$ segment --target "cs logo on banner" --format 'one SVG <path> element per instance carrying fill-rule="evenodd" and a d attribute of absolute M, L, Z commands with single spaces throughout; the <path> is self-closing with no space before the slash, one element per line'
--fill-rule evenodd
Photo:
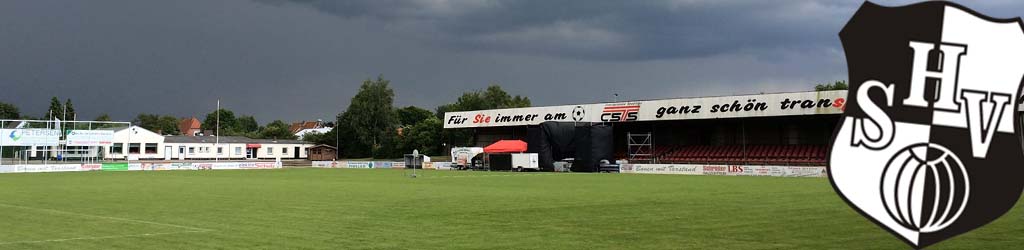
<path fill-rule="evenodd" d="M 1020 19 L 995 19 L 950 2 L 928 2 L 900 7 L 884 7 L 866 1 L 839 34 L 847 57 L 850 85 L 848 104 L 835 134 L 828 161 L 829 177 L 837 193 L 861 214 L 912 246 L 922 248 L 978 228 L 1000 217 L 1015 205 L 1024 186 L 1024 154 L 1022 150 L 1020 118 L 1017 112 L 1024 70 L 1019 60 L 1024 59 L 1024 35 Z"/>

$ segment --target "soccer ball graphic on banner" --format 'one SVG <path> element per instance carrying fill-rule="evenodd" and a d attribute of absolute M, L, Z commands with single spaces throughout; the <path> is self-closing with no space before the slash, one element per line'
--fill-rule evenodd
<path fill-rule="evenodd" d="M 905 147 L 896 153 L 889 161 L 883 173 L 881 184 L 882 201 L 889 215 L 897 222 L 907 229 L 923 233 L 937 232 L 952 224 L 962 214 L 970 194 L 968 178 L 962 162 L 955 154 L 943 146 L 932 143 L 920 143 Z"/>

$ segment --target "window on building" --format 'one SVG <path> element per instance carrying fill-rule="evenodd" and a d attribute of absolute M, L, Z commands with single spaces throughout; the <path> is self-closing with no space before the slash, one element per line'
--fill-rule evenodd
<path fill-rule="evenodd" d="M 140 143 L 130 143 L 129 146 L 129 154 L 139 154 L 140 152 L 141 147 Z"/>
<path fill-rule="evenodd" d="M 241 147 L 235 147 L 234 154 L 237 155 L 241 155 L 242 153 Z"/>
<path fill-rule="evenodd" d="M 158 145 L 155 143 L 146 143 L 145 146 L 145 153 L 148 154 L 156 154 L 157 152 Z"/>
<path fill-rule="evenodd" d="M 110 154 L 122 154 L 124 153 L 123 148 L 124 144 L 122 143 L 113 143 L 111 147 L 110 148 Z"/>
<path fill-rule="evenodd" d="M 267 154 L 270 155 L 274 155 L 274 148 L 272 147 L 268 147 L 267 150 Z"/>
<path fill-rule="evenodd" d="M 189 154 L 195 154 L 195 147 L 190 147 L 188 148 Z"/>
<path fill-rule="evenodd" d="M 223 147 L 218 147 L 217 150 L 217 155 L 223 155 Z"/>
<path fill-rule="evenodd" d="M 282 154 L 286 154 L 284 155 L 288 154 L 288 147 L 282 147 Z"/>

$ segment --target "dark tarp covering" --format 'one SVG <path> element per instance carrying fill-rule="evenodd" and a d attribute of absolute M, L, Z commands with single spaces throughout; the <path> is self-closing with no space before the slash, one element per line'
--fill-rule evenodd
<path fill-rule="evenodd" d="M 543 122 L 541 126 L 548 141 L 551 149 L 553 159 L 558 160 L 575 157 L 575 152 L 574 133 L 576 124 L 567 122 Z"/>
<path fill-rule="evenodd" d="M 590 131 L 591 143 L 591 157 L 594 161 L 595 169 L 601 160 L 606 160 L 610 163 L 615 163 L 614 148 L 614 143 L 613 130 L 612 126 L 606 125 L 597 125 L 592 127 Z"/>
<path fill-rule="evenodd" d="M 528 152 L 538 153 L 540 167 L 542 171 L 552 171 L 554 167 L 554 161 L 570 158 L 575 159 L 572 171 L 579 172 L 595 172 L 601 160 L 614 161 L 614 155 L 612 131 L 612 127 L 608 125 L 591 125 L 587 123 L 545 122 L 536 127 L 529 128 L 527 137 L 529 148 Z"/>
<path fill-rule="evenodd" d="M 489 162 L 490 170 L 494 171 L 511 170 L 512 168 L 512 159 L 511 154 L 496 154 L 494 155 L 489 155 Z"/>
<path fill-rule="evenodd" d="M 571 171 L 576 172 L 594 172 L 593 166 L 596 166 L 591 155 L 591 127 L 575 127 L 574 139 L 576 148 L 576 154 L 575 159 L 571 167 Z"/>
<path fill-rule="evenodd" d="M 527 129 L 527 134 L 526 141 L 528 145 L 528 148 L 527 152 L 532 153 L 537 153 L 538 155 L 539 167 L 541 171 L 554 171 L 554 161 L 549 143 L 544 134 L 544 130 L 539 126 L 529 126 Z"/>

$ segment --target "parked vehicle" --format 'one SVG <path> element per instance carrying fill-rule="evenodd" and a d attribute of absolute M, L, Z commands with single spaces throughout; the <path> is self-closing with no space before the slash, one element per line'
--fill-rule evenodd
<path fill-rule="evenodd" d="M 512 158 L 512 170 L 521 172 L 529 170 L 530 171 L 539 171 L 538 154 L 536 153 L 519 153 L 515 154 L 511 154 Z"/>

